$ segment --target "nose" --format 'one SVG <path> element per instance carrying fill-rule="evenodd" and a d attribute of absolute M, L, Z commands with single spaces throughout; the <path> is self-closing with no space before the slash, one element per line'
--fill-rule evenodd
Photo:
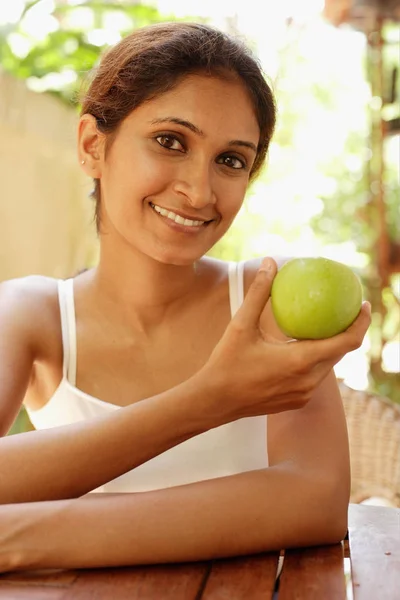
<path fill-rule="evenodd" d="M 195 209 L 201 209 L 210 204 L 216 204 L 216 197 L 213 185 L 212 168 L 209 163 L 199 164 L 199 161 L 194 161 L 190 165 L 188 161 L 181 165 L 181 168 L 177 178 L 174 183 L 174 191 L 180 195 L 183 195 L 188 203 Z"/>

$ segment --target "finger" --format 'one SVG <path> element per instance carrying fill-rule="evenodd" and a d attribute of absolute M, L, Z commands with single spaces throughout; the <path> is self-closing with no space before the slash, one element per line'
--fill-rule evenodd
<path fill-rule="evenodd" d="M 343 332 L 333 337 L 321 340 L 299 342 L 303 345 L 303 351 L 310 362 L 314 364 L 326 360 L 334 360 L 335 362 L 349 352 L 355 350 L 360 347 L 371 322 L 371 308 L 369 302 L 364 302 L 358 316 L 352 324 Z"/>
<path fill-rule="evenodd" d="M 272 258 L 267 257 L 263 260 L 259 269 L 245 297 L 244 301 L 234 317 L 235 322 L 246 328 L 251 327 L 258 327 L 261 314 L 264 309 L 270 295 L 272 283 L 277 270 L 277 266 L 275 262 Z"/>

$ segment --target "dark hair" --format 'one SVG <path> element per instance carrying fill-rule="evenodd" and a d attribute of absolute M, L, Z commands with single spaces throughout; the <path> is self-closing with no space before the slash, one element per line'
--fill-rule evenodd
<path fill-rule="evenodd" d="M 262 168 L 275 127 L 276 115 L 274 96 L 265 78 L 258 61 L 249 48 L 239 39 L 228 35 L 219 30 L 204 24 L 180 22 L 164 22 L 135 30 L 104 54 L 82 101 L 81 114 L 91 114 L 96 118 L 98 129 L 106 135 L 106 152 L 112 142 L 122 121 L 136 108 L 148 100 L 156 97 L 172 89 L 187 75 L 202 72 L 223 77 L 235 74 L 243 81 L 252 99 L 260 131 L 260 138 L 255 161 L 250 176 L 252 181 Z M 95 220 L 98 232 L 100 223 L 100 181 L 95 178 L 92 196 L 96 202 Z"/>

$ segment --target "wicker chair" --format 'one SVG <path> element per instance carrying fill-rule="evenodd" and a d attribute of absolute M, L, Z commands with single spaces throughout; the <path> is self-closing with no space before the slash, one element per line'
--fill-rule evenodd
<path fill-rule="evenodd" d="M 339 380 L 339 386 L 343 401 L 347 422 L 350 447 L 351 471 L 351 502 L 360 503 L 372 498 L 382 499 L 390 505 L 400 507 L 400 406 L 385 398 L 365 391 L 355 391 Z"/>

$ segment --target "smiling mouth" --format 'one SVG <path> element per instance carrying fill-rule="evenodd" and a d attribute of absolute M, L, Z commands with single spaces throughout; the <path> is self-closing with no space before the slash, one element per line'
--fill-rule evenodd
<path fill-rule="evenodd" d="M 150 202 L 151 208 L 158 214 L 180 225 L 183 225 L 187 227 L 199 227 L 208 225 L 212 220 L 194 220 L 187 218 L 185 218 L 173 212 L 158 206 Z"/>

